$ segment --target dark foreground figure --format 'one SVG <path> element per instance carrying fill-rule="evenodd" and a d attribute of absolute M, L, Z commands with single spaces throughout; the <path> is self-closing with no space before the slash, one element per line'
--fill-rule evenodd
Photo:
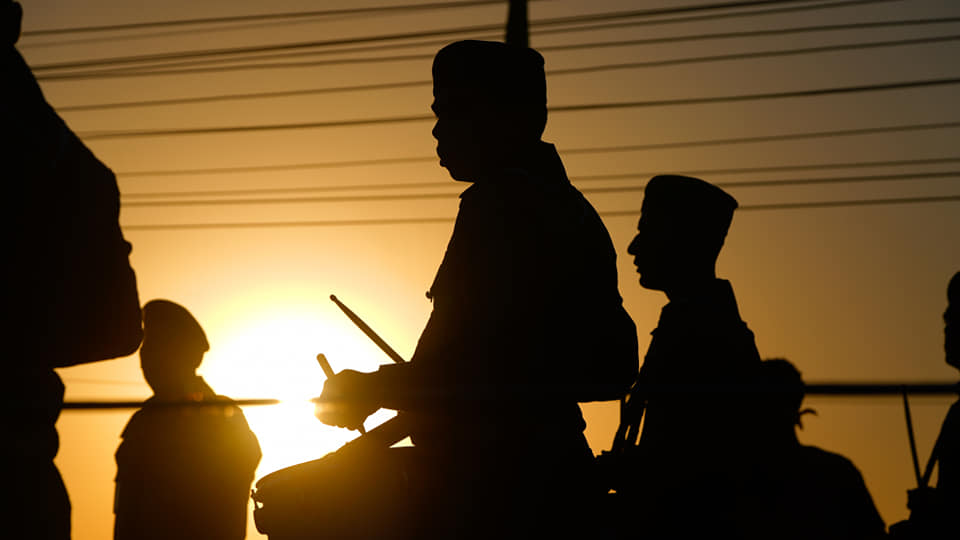
<path fill-rule="evenodd" d="M 154 300 L 143 306 L 144 340 L 140 352 L 143 375 L 155 394 L 133 416 L 123 431 L 121 443 L 116 453 L 117 469 L 115 500 L 115 540 L 239 540 L 245 537 L 250 486 L 261 455 L 256 437 L 249 429 L 242 412 L 230 399 L 217 395 L 195 372 L 209 346 L 202 328 L 188 311 L 177 304 L 163 300 Z"/>
<path fill-rule="evenodd" d="M 374 373 L 343 372 L 326 381 L 322 398 L 343 403 L 319 413 L 323 422 L 354 428 L 378 408 L 397 409 L 409 426 L 416 447 L 370 457 L 379 464 L 399 459 L 409 465 L 409 488 L 395 500 L 416 503 L 404 521 L 407 535 L 425 538 L 530 538 L 577 534 L 589 510 L 592 454 L 583 434 L 585 424 L 577 402 L 616 399 L 625 393 L 637 369 L 636 328 L 621 305 L 612 242 L 595 210 L 570 183 L 554 147 L 540 140 L 546 121 L 546 95 L 542 56 L 532 50 L 490 42 L 464 41 L 447 46 L 438 53 L 433 64 L 435 128 L 440 164 L 457 180 L 473 184 L 462 193 L 459 213 L 447 251 L 428 294 L 434 308 L 409 364 L 384 366 Z"/>
<path fill-rule="evenodd" d="M 715 265 L 737 205 L 735 199 L 717 187 L 698 179 L 679 176 L 656 176 L 647 185 L 636 236 L 629 247 L 643 287 L 664 292 L 670 301 L 663 309 L 622 420 L 635 430 L 643 417 L 643 430 L 635 447 L 626 448 L 624 469 L 616 472 L 615 486 L 625 535 L 652 538 L 726 538 L 742 536 L 745 530 L 739 522 L 738 496 L 747 481 L 752 439 L 756 431 L 744 390 L 754 382 L 760 361 L 753 334 L 741 318 L 730 282 L 716 278 Z"/>
<path fill-rule="evenodd" d="M 2 240 L 4 265 L 3 288 L 4 353 L 2 367 L 4 384 L 0 399 L 0 461 L 6 465 L 3 482 L 7 493 L 0 510 L 4 538 L 63 539 L 70 538 L 70 502 L 54 461 L 59 445 L 55 424 L 62 406 L 64 386 L 54 369 L 128 355 L 136 350 L 141 338 L 139 302 L 134 274 L 128 262 L 131 245 L 124 240 L 118 223 L 119 195 L 114 175 L 75 136 L 46 101 L 34 77 L 14 45 L 18 41 L 22 12 L 18 3 L 0 0 L 0 156 L 4 193 Z"/>
<path fill-rule="evenodd" d="M 760 381 L 761 385 L 760 414 L 763 437 L 759 441 L 757 462 L 761 474 L 754 490 L 755 498 L 750 507 L 752 511 L 753 538 L 775 538 L 785 540 L 832 539 L 861 540 L 886 538 L 885 526 L 859 471 L 851 461 L 840 455 L 816 447 L 801 444 L 797 438 L 795 426 L 801 426 L 801 415 L 809 410 L 800 410 L 805 391 L 801 375 L 788 360 L 774 359 L 762 362 Z"/>
<path fill-rule="evenodd" d="M 899 539 L 936 540 L 957 538 L 960 534 L 960 401 L 956 401 L 950 408 L 943 423 L 925 472 L 922 486 L 908 492 L 908 506 L 911 511 L 909 520 L 891 526 L 891 536 Z M 960 369 L 960 271 L 950 279 L 947 292 L 948 304 L 943 316 L 945 360 L 949 366 Z M 926 487 L 934 465 L 938 465 L 938 480 L 935 488 Z"/>

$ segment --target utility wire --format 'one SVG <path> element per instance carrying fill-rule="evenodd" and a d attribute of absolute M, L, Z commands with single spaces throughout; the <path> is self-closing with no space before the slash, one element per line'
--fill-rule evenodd
<path fill-rule="evenodd" d="M 786 49 L 781 49 L 678 58 L 664 60 L 609 64 L 602 64 L 572 68 L 546 70 L 547 75 L 561 75 L 602 71 L 656 67 L 694 63 L 749 59 L 888 47 L 920 45 L 960 40 L 960 35 L 952 35 L 855 43 Z M 392 62 L 398 61 L 427 60 L 433 57 L 433 53 L 412 55 L 394 55 L 377 57 L 255 64 L 243 64 L 177 69 L 127 68 L 109 70 L 87 71 L 45 75 L 41 74 L 35 75 L 38 80 L 64 80 L 137 77 L 169 75 L 204 74 L 243 70 L 282 69 L 316 67 L 321 65 Z M 318 93 L 369 90 L 392 88 L 391 83 L 333 87 L 314 89 L 311 93 Z M 403 86 L 427 86 L 431 84 L 430 79 L 414 82 L 397 83 Z"/>
<path fill-rule="evenodd" d="M 770 142 L 778 141 L 865 135 L 884 133 L 918 131 L 955 128 L 960 127 L 960 121 L 927 123 L 838 130 L 806 132 L 788 134 L 727 138 L 715 138 L 686 141 L 565 149 L 561 152 L 566 155 L 575 154 L 613 153 L 676 148 Z M 425 156 L 343 161 L 261 166 L 190 169 L 155 170 L 117 172 L 118 176 L 124 178 L 246 173 L 266 171 L 332 168 L 395 164 L 436 161 L 436 156 Z"/>
<path fill-rule="evenodd" d="M 804 209 L 873 206 L 880 206 L 910 204 L 937 203 L 960 201 L 960 194 L 954 195 L 922 197 L 910 197 L 879 199 L 864 199 L 829 201 L 819 201 L 746 205 L 738 207 L 738 210 L 748 211 L 759 210 L 787 210 Z M 616 217 L 623 216 L 639 216 L 640 212 L 636 211 L 625 211 L 603 212 L 602 216 Z"/>
<path fill-rule="evenodd" d="M 814 11 L 866 4 L 896 1 L 900 0 L 842 0 L 837 2 L 813 5 L 784 6 L 706 15 L 699 15 L 624 22 L 583 24 L 566 28 L 547 27 L 537 29 L 537 36 L 560 33 L 577 32 L 640 26 L 723 19 L 771 15 L 801 11 Z M 315 20 L 294 20 L 265 21 L 253 24 L 236 24 L 226 27 L 202 28 L 190 28 L 160 32 L 141 32 L 117 36 L 94 37 L 42 42 L 29 41 L 17 43 L 18 48 L 32 48 L 49 47 L 161 37 L 213 31 L 217 32 L 242 30 L 254 28 L 259 29 L 269 26 L 301 24 L 315 24 Z M 499 39 L 503 36 L 502 25 L 493 33 L 472 36 L 473 39 Z M 397 43 L 378 45 L 369 49 L 376 49 L 418 46 L 418 44 Z M 434 40 L 433 44 L 442 46 L 450 42 L 448 38 L 443 40 Z"/>
<path fill-rule="evenodd" d="M 250 15 L 167 20 L 108 25 L 27 30 L 22 32 L 23 36 L 55 35 L 81 33 L 106 32 L 180 26 L 188 26 L 255 21 L 261 22 L 289 19 L 326 17 L 352 15 L 365 15 L 381 13 L 435 10 L 503 4 L 498 0 L 467 0 L 466 1 L 405 4 L 293 12 L 266 13 Z"/>
<path fill-rule="evenodd" d="M 945 78 L 932 80 L 826 88 L 784 92 L 757 93 L 723 96 L 661 100 L 622 102 L 594 103 L 551 107 L 549 110 L 554 113 L 686 105 L 710 104 L 775 99 L 810 97 L 877 91 L 884 91 L 952 85 L 960 83 L 960 78 Z M 390 124 L 430 121 L 434 120 L 434 115 L 410 115 L 403 116 L 282 124 L 265 124 L 192 128 L 142 130 L 97 131 L 77 133 L 81 138 L 89 140 L 165 136 L 200 135 L 212 134 L 307 129 Z"/>
<path fill-rule="evenodd" d="M 191 199 L 139 201 L 127 201 L 123 203 L 123 208 L 152 207 L 215 206 L 232 205 L 298 204 L 358 202 L 443 199 L 454 199 L 460 192 L 442 192 L 403 194 L 345 195 L 312 197 L 272 198 Z M 946 178 L 960 178 L 960 169 L 951 171 L 910 173 L 883 175 L 857 176 L 818 178 L 804 178 L 758 181 L 713 182 L 719 187 L 735 187 L 739 188 L 754 187 L 770 187 L 848 183 L 864 183 Z M 583 194 L 596 194 L 625 193 L 643 191 L 645 184 L 628 186 L 581 188 Z M 638 174 L 617 174 L 606 176 L 595 176 L 590 179 L 600 179 L 643 178 L 647 176 Z M 368 189 L 372 186 L 362 186 Z"/>
<path fill-rule="evenodd" d="M 302 51 L 238 57 L 205 59 L 171 62 L 142 66 L 125 67 L 96 71 L 61 74 L 62 78 L 78 78 L 144 76 L 166 74 L 205 73 L 219 71 L 299 67 L 313 67 L 327 65 L 390 62 L 433 59 L 434 52 L 416 54 L 339 58 L 298 62 L 286 62 L 267 64 L 235 64 L 241 62 L 342 53 L 342 51 Z M 548 45 L 537 47 L 540 52 L 648 45 L 720 39 L 746 38 L 817 32 L 842 31 L 873 28 L 903 27 L 958 22 L 960 17 L 917 19 L 778 28 L 762 30 L 729 32 L 703 33 L 655 38 Z M 201 70 L 195 66 L 213 66 Z M 40 79 L 45 77 L 41 72 Z"/>
<path fill-rule="evenodd" d="M 825 4 L 777 7 L 726 13 L 674 17 L 607 23 L 591 23 L 560 27 L 538 28 L 537 36 L 623 28 L 704 21 L 712 21 L 728 18 L 746 18 L 800 11 L 812 11 L 898 0 L 844 0 Z M 252 53 L 246 58 L 257 59 L 299 56 L 311 56 L 376 51 L 389 50 L 394 51 L 401 48 L 422 47 L 439 47 L 449 43 L 449 38 L 413 42 L 389 43 L 352 47 L 339 47 L 310 51 L 291 52 L 271 54 Z M 470 35 L 461 35 L 460 38 L 485 39 L 499 39 L 502 34 L 502 28 L 498 27 L 489 32 Z M 930 22 L 951 22 L 950 18 L 931 19 Z M 913 20 L 906 20 L 903 24 L 914 24 Z"/>
<path fill-rule="evenodd" d="M 37 65 L 31 67 L 35 70 L 52 69 L 67 69 L 122 64 L 228 55 L 243 53 L 281 51 L 354 44 L 452 35 L 456 36 L 476 32 L 502 30 L 502 23 L 465 27 L 440 29 L 427 31 L 377 35 L 316 41 L 230 48 L 201 50 L 107 58 Z M 744 0 L 668 8 L 662 8 L 594 14 L 585 14 L 530 22 L 531 27 L 551 26 L 596 21 L 616 20 L 627 18 L 642 17 L 756 6 L 785 3 L 809 2 L 809 0 Z M 865 3 L 889 2 L 894 0 L 873 0 Z"/>
<path fill-rule="evenodd" d="M 168 224 L 137 224 L 123 225 L 122 230 L 129 231 L 197 230 L 204 229 L 232 229 L 314 227 L 338 227 L 400 225 L 446 224 L 454 222 L 453 217 L 424 217 L 420 218 L 385 218 L 307 221 L 182 223 Z M 781 210 L 894 205 L 954 202 L 960 201 L 960 194 L 941 196 L 889 198 L 883 199 L 863 199 L 746 205 L 738 207 L 739 211 L 766 210 Z M 598 212 L 601 217 L 640 216 L 640 209 L 634 210 Z"/>
<path fill-rule="evenodd" d="M 274 195 L 336 191 L 395 190 L 417 188 L 450 187 L 450 182 L 437 182 L 372 184 L 313 186 L 282 188 L 262 188 L 219 190 L 201 190 L 154 192 L 126 192 L 121 194 L 122 200 L 134 199 L 173 198 L 188 196 L 199 196 L 203 197 L 222 196 Z M 730 168 L 698 169 L 676 171 L 683 174 L 698 176 L 708 175 L 753 174 L 765 172 L 888 167 L 895 166 L 939 164 L 960 162 L 959 158 L 934 158 L 926 159 L 833 163 L 810 165 L 794 165 Z M 574 179 L 574 183 L 578 183 L 600 180 L 632 179 L 652 176 L 660 172 L 638 172 L 627 174 L 619 174 L 580 176 Z"/>

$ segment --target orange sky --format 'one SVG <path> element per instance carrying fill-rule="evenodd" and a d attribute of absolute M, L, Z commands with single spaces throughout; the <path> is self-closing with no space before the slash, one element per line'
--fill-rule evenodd
<path fill-rule="evenodd" d="M 437 187 L 310 194 L 450 193 L 437 199 L 149 207 L 124 205 L 122 215 L 143 302 L 160 296 L 186 305 L 204 325 L 212 347 L 200 371 L 218 392 L 236 397 L 304 398 L 319 393 L 324 378 L 313 356 L 324 351 L 335 368 L 371 370 L 387 360 L 326 298 L 336 293 L 408 358 L 431 307 L 424 297 L 450 234 L 460 189 L 435 162 L 170 176 L 134 176 L 137 171 L 257 166 L 430 156 L 434 153 L 429 121 L 342 128 L 285 130 L 227 134 L 86 140 L 95 153 L 117 172 L 125 203 L 147 200 L 133 194 L 170 191 L 316 187 L 431 182 Z M 942 360 L 942 319 L 947 279 L 960 268 L 960 202 L 737 212 L 719 267 L 719 275 L 731 280 L 762 355 L 791 358 L 809 381 L 951 381 L 957 376 Z M 960 85 L 796 98 L 552 113 L 544 139 L 556 144 L 574 182 L 582 189 L 638 186 L 653 173 L 949 158 L 958 158 L 958 128 L 837 137 L 586 154 L 568 150 L 953 121 Z M 957 77 L 958 41 L 548 76 L 550 106 L 767 93 Z M 507 9 L 499 5 L 423 13 L 354 17 L 171 35 L 164 30 L 139 31 L 140 38 L 43 45 L 68 39 L 89 40 L 103 35 L 24 36 L 19 48 L 32 65 L 165 52 L 307 41 L 502 23 Z M 61 113 L 77 132 L 295 123 L 429 114 L 430 86 Z M 54 107 L 430 79 L 429 58 L 399 61 L 140 77 L 40 81 Z M 906 517 L 905 492 L 913 483 L 902 409 L 898 398 L 807 398 L 820 416 L 807 420 L 800 439 L 847 455 L 859 466 L 887 524 Z M 112 529 L 113 454 L 129 412 L 65 412 L 60 419 L 61 451 L 57 459 L 73 501 L 74 539 L 107 539 Z M 544 49 L 548 72 L 575 67 L 951 35 L 960 27 L 955 21 L 936 24 L 568 50 Z M 772 203 L 958 195 L 956 163 L 699 175 L 714 183 L 906 173 L 904 180 L 784 187 L 730 187 L 743 206 Z M 950 1 L 901 0 L 822 11 L 553 34 L 530 33 L 534 47 L 815 25 L 960 16 L 960 6 Z M 316 2 L 277 0 L 268 4 L 234 0 L 161 2 L 26 0 L 24 30 L 319 9 Z M 245 410 L 265 452 L 259 476 L 278 467 L 323 455 L 353 435 L 312 421 L 309 408 L 291 406 Z M 635 226 L 643 191 L 586 194 L 601 213 L 628 211 L 628 215 L 603 217 L 619 252 L 620 288 L 645 350 L 665 297 L 640 288 L 626 250 Z M 134 357 L 61 370 L 69 400 L 143 398 L 149 395 Z M 137 226 L 165 224 L 397 219 L 423 217 L 451 218 L 447 223 L 146 230 Z M 551 0 L 531 3 L 531 20 L 678 5 L 667 0 L 582 2 Z M 914 398 L 914 420 L 922 460 L 929 453 L 949 398 Z M 588 437 L 596 452 L 609 447 L 617 420 L 615 404 L 587 404 Z M 436 45 L 361 54 L 431 54 Z M 908 176 L 942 170 L 954 175 L 919 180 Z M 596 180 L 590 176 L 633 173 L 635 178 Z M 323 8 L 377 4 L 324 1 Z"/>

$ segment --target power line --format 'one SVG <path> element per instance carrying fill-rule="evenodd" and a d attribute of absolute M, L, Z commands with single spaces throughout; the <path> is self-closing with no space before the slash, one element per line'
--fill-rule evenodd
<path fill-rule="evenodd" d="M 207 73 L 219 71 L 300 67 L 314 67 L 326 65 L 406 61 L 431 59 L 435 53 L 378 56 L 355 58 L 339 58 L 301 62 L 286 62 L 266 64 L 234 64 L 238 62 L 258 61 L 268 59 L 337 54 L 345 50 L 332 51 L 306 51 L 251 55 L 239 57 L 206 59 L 171 62 L 146 66 L 131 66 L 98 71 L 69 73 L 56 76 L 38 75 L 41 79 L 54 77 L 63 78 L 91 78 L 141 76 L 198 73 Z M 538 47 L 538 51 L 572 50 L 659 44 L 718 39 L 729 39 L 848 30 L 952 23 L 960 21 L 960 17 L 946 18 L 914 19 L 782 28 L 748 31 L 704 33 L 656 38 L 549 45 Z M 190 66 L 209 66 L 203 69 Z M 869 46 L 883 46 L 876 43 Z"/>
<path fill-rule="evenodd" d="M 502 30 L 502 24 L 496 24 L 413 32 L 316 41 L 217 49 L 213 49 L 98 59 L 38 65 L 32 66 L 33 70 L 54 69 L 64 69 L 168 60 L 217 56 L 245 53 L 279 51 L 385 41 L 452 35 L 459 35 L 475 32 Z M 767 5 L 781 3 L 809 2 L 809 0 L 743 0 L 730 2 L 722 2 L 711 4 L 594 14 L 586 14 L 575 16 L 531 21 L 530 27 L 547 26 L 663 15 Z M 865 0 L 861 3 L 887 2 L 893 0 L 873 0 L 869 2 Z"/>
<path fill-rule="evenodd" d="M 413 200 L 448 199 L 455 198 L 459 192 L 434 192 L 430 193 L 358 195 L 345 195 L 310 197 L 276 198 L 182 199 L 176 200 L 128 201 L 123 203 L 124 208 L 139 207 L 199 206 L 287 204 L 332 203 Z M 713 182 L 720 187 L 768 187 L 848 183 L 863 183 L 960 177 L 960 170 L 936 172 L 906 173 L 885 175 L 784 179 L 780 180 Z M 579 189 L 583 193 L 623 193 L 643 191 L 646 185 L 588 188 Z M 625 175 L 617 175 L 587 177 L 592 179 L 625 178 L 646 178 L 640 174 Z M 373 186 L 361 186 L 369 190 Z"/>
<path fill-rule="evenodd" d="M 558 106 L 548 109 L 554 113 L 685 105 L 706 104 L 761 100 L 807 97 L 876 91 L 883 91 L 951 85 L 960 83 L 960 78 L 948 78 L 931 80 L 815 89 L 784 92 L 758 93 L 709 97 L 643 101 L 598 103 Z M 324 128 L 405 123 L 435 120 L 433 115 L 410 115 L 402 116 L 285 124 L 265 124 L 233 126 L 218 126 L 191 128 L 116 131 L 82 132 L 78 134 L 81 138 L 90 140 L 141 137 L 194 135 Z"/>
<path fill-rule="evenodd" d="M 920 45 L 960 40 L 960 35 L 949 35 L 932 37 L 836 45 L 809 47 L 784 50 L 759 51 L 744 53 L 737 53 L 698 57 L 693 57 L 655 61 L 650 61 L 577 67 L 551 71 L 551 75 L 564 75 L 616 70 L 671 66 L 691 63 L 712 62 L 790 56 L 830 52 L 901 46 Z"/>
<path fill-rule="evenodd" d="M 652 107 L 715 103 L 803 97 L 809 97 L 873 91 L 880 91 L 951 85 L 960 83 L 960 78 L 948 78 L 931 80 L 894 83 L 825 88 L 795 91 L 747 94 L 726 96 L 718 96 L 699 98 L 690 98 L 629 102 L 596 103 L 553 107 L 550 112 L 575 112 L 593 110 Z"/>
<path fill-rule="evenodd" d="M 407 12 L 501 4 L 500 0 L 467 0 L 456 2 L 443 2 L 416 4 L 406 4 L 293 12 L 268 13 L 249 15 L 155 21 L 109 25 L 28 30 L 22 32 L 22 36 L 54 35 L 78 33 L 105 32 L 179 26 L 190 26 L 251 21 L 271 21 L 296 18 L 311 18 L 395 12 Z"/>
<path fill-rule="evenodd" d="M 755 210 L 783 210 L 844 207 L 879 206 L 909 204 L 916 204 L 960 201 L 960 194 L 954 195 L 922 197 L 911 197 L 880 199 L 802 202 L 794 203 L 781 203 L 748 205 L 740 206 L 738 210 L 748 211 Z M 639 210 L 635 213 L 620 211 L 622 212 L 614 212 L 600 213 L 603 215 L 612 217 L 629 215 L 634 216 L 639 216 Z"/>
<path fill-rule="evenodd" d="M 139 224 L 123 225 L 122 230 L 129 231 L 195 230 L 202 229 L 233 229 L 311 227 L 342 227 L 384 225 L 450 224 L 455 220 L 451 217 L 424 217 L 422 218 L 387 218 L 305 221 L 255 222 L 227 222 L 156 224 Z M 743 211 L 760 210 L 780 210 L 849 207 L 953 202 L 960 201 L 960 194 L 941 196 L 892 198 L 882 199 L 865 199 L 746 205 L 741 206 L 737 209 Z M 640 216 L 640 209 L 633 210 L 598 212 L 605 217 Z"/>
<path fill-rule="evenodd" d="M 866 4 L 896 1 L 900 0 L 842 0 L 830 3 L 810 5 L 775 7 L 706 15 L 699 15 L 625 22 L 587 24 L 566 28 L 538 28 L 537 35 L 587 31 L 628 27 L 712 20 L 780 14 L 801 11 L 814 11 Z M 35 42 L 29 41 L 18 43 L 18 48 L 31 48 L 48 47 L 150 38 L 214 31 L 233 31 L 254 28 L 259 29 L 269 26 L 300 24 L 311 24 L 318 21 L 292 20 L 268 21 L 252 24 L 242 24 L 234 23 L 230 26 L 198 29 L 194 28 L 151 33 L 141 32 L 126 35 L 97 37 L 44 42 Z M 498 39 L 502 37 L 502 26 L 494 33 L 471 37 L 475 39 Z M 391 48 L 408 47 L 412 45 L 399 43 L 386 46 Z M 448 43 L 449 39 L 432 42 L 443 46 Z M 381 44 L 370 49 L 385 47 Z"/>
<path fill-rule="evenodd" d="M 681 64 L 749 59 L 888 47 L 920 45 L 960 40 L 958 35 L 942 36 L 867 42 L 788 49 L 781 49 L 678 58 L 664 60 L 609 64 L 602 64 L 572 68 L 547 70 L 546 75 L 562 75 L 591 72 L 668 66 Z M 37 80 L 62 80 L 115 78 L 214 73 L 227 71 L 315 67 L 323 65 L 392 62 L 430 59 L 434 56 L 430 54 L 394 55 L 376 57 L 254 64 L 242 64 L 170 69 L 155 69 L 151 66 L 143 67 L 129 67 L 106 70 L 73 72 L 60 74 L 36 75 Z M 377 84 L 331 87 L 300 92 L 311 93 L 322 93 L 393 88 L 392 83 L 375 83 Z M 432 83 L 428 80 L 398 83 L 403 86 L 420 85 L 426 86 Z M 588 45 L 582 48 L 595 48 L 609 46 L 605 43 Z M 228 62 L 232 60 L 226 59 L 220 62 Z"/>
<path fill-rule="evenodd" d="M 885 2 L 899 0 L 842 0 L 826 4 L 778 7 L 702 15 L 685 16 L 610 23 L 591 23 L 558 27 L 538 28 L 537 36 L 632 27 L 695 22 L 696 21 L 712 21 L 729 18 L 748 18 L 758 16 L 782 14 L 800 11 L 811 11 Z M 374 45 L 344 48 L 340 47 L 324 50 L 281 53 L 267 55 L 255 53 L 255 58 L 281 57 L 362 52 L 377 50 L 430 46 L 434 47 L 449 44 L 449 37 L 411 43 L 381 43 Z M 495 33 L 480 33 L 460 38 L 485 39 L 498 39 L 502 34 L 502 28 L 498 27 Z M 18 47 L 33 46 L 52 46 L 56 43 L 26 44 L 20 43 Z M 61 43 L 72 44 L 98 40 L 74 40 Z M 948 17 L 940 22 L 951 22 Z M 115 38 L 105 38 L 98 41 L 111 40 Z M 135 37 L 141 37 L 145 34 L 139 33 Z M 162 34 L 152 34 L 157 37 Z"/>
<path fill-rule="evenodd" d="M 867 128 L 806 132 L 786 134 L 728 138 L 714 138 L 686 141 L 565 149 L 562 153 L 566 155 L 575 154 L 611 153 L 677 148 L 783 141 L 887 133 L 947 129 L 960 127 L 960 121 L 871 127 Z M 435 161 L 438 157 L 408 157 L 279 165 L 193 169 L 184 169 L 118 172 L 117 175 L 124 178 L 137 177 L 170 176 L 208 174 L 226 174 L 267 171 L 349 167 Z"/>
<path fill-rule="evenodd" d="M 759 143 L 832 137 L 865 135 L 909 131 L 919 131 L 935 129 L 946 129 L 960 127 L 960 121 L 949 122 L 888 126 L 800 133 L 729 138 L 704 139 L 693 141 L 685 141 L 608 147 L 605 151 L 610 152 L 622 152 L 648 150 L 721 145 Z M 567 150 L 566 154 L 588 153 L 586 150 Z"/>
<path fill-rule="evenodd" d="M 215 190 L 204 190 L 121 193 L 123 201 L 132 198 L 173 198 L 187 196 L 232 196 L 305 193 L 335 191 L 395 190 L 417 188 L 450 187 L 451 182 L 439 182 L 339 185 L 281 188 L 266 188 Z M 689 175 L 701 175 L 754 174 L 764 172 L 887 167 L 894 166 L 939 164 L 960 162 L 959 158 L 934 158 L 926 159 L 833 163 L 810 165 L 796 165 L 682 170 L 677 172 Z M 616 174 L 585 176 L 580 176 L 575 179 L 575 183 L 603 180 L 632 179 L 640 177 L 649 177 L 659 173 L 653 171 L 624 174 Z M 427 158 L 433 161 L 437 158 Z"/>

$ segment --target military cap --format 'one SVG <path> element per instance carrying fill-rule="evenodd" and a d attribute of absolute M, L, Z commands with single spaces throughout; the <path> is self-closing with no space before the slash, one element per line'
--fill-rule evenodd
<path fill-rule="evenodd" d="M 738 206 L 736 199 L 718 187 L 697 178 L 674 175 L 659 175 L 652 178 L 646 185 L 641 211 L 645 216 L 668 221 L 680 230 L 702 234 L 707 234 L 722 241 L 730 226 L 734 211 Z"/>
<path fill-rule="evenodd" d="M 158 299 L 149 301 L 143 308 L 144 345 L 150 342 L 159 344 L 166 343 L 172 343 L 195 350 L 209 351 L 209 344 L 201 326 L 188 310 L 178 304 L 167 300 Z"/>
<path fill-rule="evenodd" d="M 546 106 L 546 85 L 543 57 L 533 49 L 489 41 L 465 40 L 447 45 L 436 54 L 432 68 L 434 87 L 454 90 L 466 90 L 487 96 L 498 102 L 529 106 Z"/>

